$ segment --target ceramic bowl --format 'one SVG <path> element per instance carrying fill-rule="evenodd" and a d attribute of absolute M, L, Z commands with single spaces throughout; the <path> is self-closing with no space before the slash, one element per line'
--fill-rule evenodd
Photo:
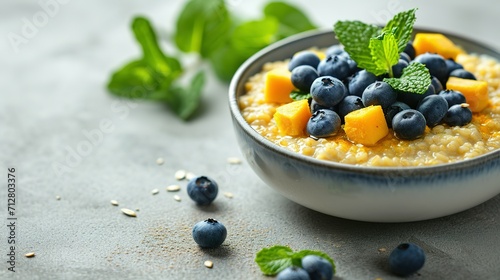
<path fill-rule="evenodd" d="M 267 47 L 253 56 L 242 65 L 232 79 L 229 91 L 229 104 L 235 131 L 241 150 L 249 164 L 260 178 L 268 185 L 289 199 L 308 208 L 330 215 L 354 220 L 376 222 L 406 222 L 430 219 L 457 213 L 482 203 L 500 193 L 500 149 L 470 160 L 447 164 L 425 167 L 368 167 L 343 164 L 320 160 L 289 151 L 273 143 L 257 133 L 243 118 L 237 102 L 238 98 L 245 93 L 244 85 L 248 78 L 261 71 L 263 65 L 267 62 L 282 60 L 289 58 L 298 51 L 313 47 L 327 47 L 337 43 L 332 31 L 313 31 L 294 36 Z M 500 54 L 485 46 L 464 38 L 444 33 L 453 41 L 469 52 L 486 54 L 500 60 Z M 430 32 L 427 30 L 415 30 L 421 32 Z"/>

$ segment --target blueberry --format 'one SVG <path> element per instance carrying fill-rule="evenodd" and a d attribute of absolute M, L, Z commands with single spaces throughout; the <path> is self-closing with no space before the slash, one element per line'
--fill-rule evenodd
<path fill-rule="evenodd" d="M 330 76 L 321 76 L 314 80 L 310 88 L 310 92 L 313 99 L 319 104 L 328 107 L 334 106 L 340 102 L 347 94 L 347 90 L 342 82 L 338 79 L 334 77 Z"/>
<path fill-rule="evenodd" d="M 311 66 L 316 69 L 320 61 L 319 57 L 313 52 L 311 51 L 304 51 L 296 54 L 292 57 L 288 65 L 289 72 L 290 71 L 291 71 L 296 67 L 302 65 L 307 65 Z"/>
<path fill-rule="evenodd" d="M 410 63 L 412 59 L 410 57 L 407 53 L 403 52 L 401 53 L 400 54 L 400 59 L 404 60 L 408 63 Z"/>
<path fill-rule="evenodd" d="M 404 50 L 402 51 L 405 53 L 409 56 L 411 60 L 415 59 L 416 53 L 413 45 L 412 42 L 408 42 Z"/>
<path fill-rule="evenodd" d="M 205 176 L 200 176 L 192 179 L 188 182 L 187 186 L 187 190 L 189 197 L 199 205 L 207 205 L 211 203 L 216 197 L 218 193 L 218 187 L 217 183 L 213 180 Z"/>
<path fill-rule="evenodd" d="M 425 130 L 426 126 L 426 122 L 425 118 L 419 111 L 412 109 L 408 109 L 400 112 L 395 115 L 392 121 L 392 126 L 395 136 L 400 139 L 405 140 L 413 140 L 419 138 L 424 135 Z"/>
<path fill-rule="evenodd" d="M 425 254 L 423 250 L 417 245 L 412 243 L 404 243 L 397 246 L 391 253 L 389 257 L 389 265 L 392 272 L 400 276 L 408 276 L 416 272 L 422 268 L 425 262 Z"/>
<path fill-rule="evenodd" d="M 396 102 L 389 106 L 385 111 L 385 117 L 388 127 L 391 128 L 392 126 L 392 121 L 395 115 L 400 112 L 404 110 L 411 109 L 407 104 L 397 101 Z"/>
<path fill-rule="evenodd" d="M 337 44 L 330 46 L 326 51 L 326 56 L 338 55 L 346 53 L 344 49 L 344 46 L 339 44 Z"/>
<path fill-rule="evenodd" d="M 449 125 L 450 126 L 462 126 L 467 124 L 471 122 L 472 118 L 472 112 L 469 108 L 468 104 L 462 103 L 464 104 L 457 104 L 450 107 L 447 112 L 444 118 L 443 117 L 443 122 Z"/>
<path fill-rule="evenodd" d="M 277 276 L 276 280 L 310 280 L 310 278 L 307 272 L 302 268 L 294 266 L 290 266 L 281 271 Z"/>
<path fill-rule="evenodd" d="M 341 80 L 347 78 L 351 73 L 351 67 L 345 56 L 339 55 L 330 55 L 332 56 L 327 56 L 324 60 L 320 61 L 317 69 L 319 76 L 332 76 Z"/>
<path fill-rule="evenodd" d="M 316 69 L 311 66 L 307 65 L 302 65 L 295 67 L 291 72 L 291 81 L 294 86 L 298 89 L 304 92 L 309 92 L 311 85 L 316 78 L 318 78 L 318 74 L 316 70 Z"/>
<path fill-rule="evenodd" d="M 459 69 L 463 69 L 463 66 L 460 64 L 456 62 L 453 59 L 449 58 L 451 59 L 446 59 L 445 62 L 447 66 L 447 71 L 448 75 L 454 70 Z"/>
<path fill-rule="evenodd" d="M 436 77 L 432 76 L 431 83 L 434 88 L 435 93 L 437 94 L 443 90 L 444 89 L 442 84 L 441 83 Z"/>
<path fill-rule="evenodd" d="M 376 82 L 371 84 L 363 91 L 362 98 L 363 103 L 365 107 L 373 105 L 381 105 L 382 108 L 385 109 L 396 101 L 398 94 L 390 85 L 385 82 L 381 81 Z"/>
<path fill-rule="evenodd" d="M 372 73 L 365 70 L 361 70 L 361 71 L 356 72 L 349 81 L 348 86 L 349 94 L 351 95 L 355 95 L 361 97 L 366 87 L 373 83 L 377 81 L 377 77 Z"/>
<path fill-rule="evenodd" d="M 223 243 L 227 236 L 227 230 L 225 226 L 221 223 L 214 219 L 210 218 L 206 220 L 201 221 L 194 225 L 192 230 L 192 234 L 193 238 L 198 245 L 202 247 L 212 248 L 220 246 Z"/>
<path fill-rule="evenodd" d="M 444 97 L 439 95 L 431 95 L 424 98 L 417 106 L 417 110 L 422 113 L 426 120 L 426 126 L 433 127 L 440 123 L 443 118 L 446 114 L 448 110 L 448 103 Z"/>
<path fill-rule="evenodd" d="M 399 59 L 398 63 L 392 66 L 393 77 L 398 78 L 400 78 L 403 72 L 404 68 L 405 68 L 408 66 L 408 62 L 402 59 Z"/>
<path fill-rule="evenodd" d="M 421 94 L 417 94 L 409 92 L 398 92 L 398 95 L 397 100 L 407 104 L 408 105 L 412 108 L 416 108 L 419 102 L 424 98 L 430 95 L 434 95 L 435 94 L 435 90 L 433 85 L 431 84 L 425 93 Z"/>
<path fill-rule="evenodd" d="M 313 98 L 310 102 L 310 109 L 312 114 L 318 110 L 322 109 L 326 109 L 334 111 L 337 111 L 337 106 L 333 106 L 329 107 L 318 104 Z"/>
<path fill-rule="evenodd" d="M 437 94 L 441 95 L 440 96 L 444 97 L 448 104 L 448 108 L 452 106 L 457 104 L 461 104 L 466 102 L 466 98 L 465 97 L 461 92 L 454 90 L 443 90 Z"/>
<path fill-rule="evenodd" d="M 324 109 L 320 109 L 313 113 L 307 124 L 306 129 L 308 134 L 315 137 L 326 137 L 331 136 L 337 133 L 341 126 L 341 120 L 338 114 L 332 110 Z"/>
<path fill-rule="evenodd" d="M 351 112 L 359 109 L 364 108 L 363 102 L 362 102 L 361 98 L 355 95 L 348 95 L 340 102 L 338 106 L 338 110 L 337 110 L 342 122 L 344 122 L 344 119 L 347 114 Z"/>
<path fill-rule="evenodd" d="M 445 60 L 441 55 L 429 53 L 424 53 L 415 57 L 414 61 L 419 62 L 425 65 L 428 69 L 431 75 L 436 77 L 442 84 L 446 84 L 448 77 L 448 69 Z"/>
<path fill-rule="evenodd" d="M 451 77 L 456 77 L 460 78 L 473 80 L 477 80 L 475 76 L 470 72 L 466 70 L 462 69 L 455 69 L 448 75 Z"/>
<path fill-rule="evenodd" d="M 303 267 L 308 273 L 311 280 L 331 280 L 333 276 L 333 267 L 331 263 L 327 260 L 319 256 L 315 255 L 308 255 L 303 257 L 301 262 Z"/>

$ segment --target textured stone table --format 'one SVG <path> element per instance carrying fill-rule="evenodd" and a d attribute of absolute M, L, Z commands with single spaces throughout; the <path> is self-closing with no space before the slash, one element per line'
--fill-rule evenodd
<path fill-rule="evenodd" d="M 388 271 L 386 263 L 390 250 L 401 242 L 410 241 L 420 244 L 427 252 L 426 266 L 412 279 L 498 279 L 500 271 L 500 196 L 477 207 L 452 216 L 417 223 L 387 224 L 364 223 L 336 218 L 312 211 L 285 199 L 264 184 L 245 162 L 238 165 L 227 164 L 227 157 L 241 157 L 232 129 L 227 103 L 227 85 L 219 82 L 211 75 L 203 94 L 203 105 L 197 118 L 187 124 L 177 119 L 162 105 L 145 102 L 129 102 L 117 99 L 106 93 L 104 86 L 111 70 L 139 54 L 128 26 L 133 15 L 142 14 L 150 17 L 166 39 L 172 32 L 176 13 L 183 1 L 60 1 L 48 13 L 35 1 L 2 1 L 0 8 L 1 35 L 0 76 L 0 160 L 5 180 L 9 166 L 16 168 L 16 274 L 7 270 L 10 251 L 6 183 L 2 183 L 1 197 L 2 215 L 5 224 L 2 228 L 0 279 L 265 279 L 254 262 L 255 253 L 262 248 L 276 244 L 288 245 L 295 249 L 313 249 L 325 251 L 337 261 L 336 279 L 396 279 Z M 500 5 L 491 1 L 460 2 L 448 0 L 419 5 L 417 1 L 312 1 L 293 1 L 315 17 L 319 26 L 330 27 L 337 19 L 358 19 L 378 23 L 395 11 L 419 6 L 417 25 L 423 27 L 440 26 L 444 30 L 464 35 L 500 49 L 500 42 L 494 17 L 500 9 Z M 203 208 L 195 206 L 185 194 L 186 181 L 177 181 L 173 174 L 180 169 L 213 177 L 219 182 L 221 194 L 213 205 Z M 191 228 L 196 222 L 209 217 L 217 218 L 228 227 L 228 238 L 221 248 L 202 251 L 191 239 Z M 234 1 L 228 1 L 231 9 L 248 17 L 258 17 L 262 1 Z M 179 184 L 181 201 L 176 201 L 164 188 L 171 184 Z M 136 218 L 127 217 L 120 212 L 121 207 L 138 209 Z M 11 39 L 23 32 L 27 34 L 14 44 Z M 212 270 L 203 266 L 205 260 L 214 261 Z M 35 258 L 23 257 L 27 252 L 36 252 Z M 160 156 L 166 161 L 162 166 L 155 163 Z M 110 205 L 112 199 L 119 201 L 119 206 Z M 155 196 L 151 192 L 155 187 L 161 191 Z M 233 198 L 225 197 L 224 192 L 232 192 Z"/>

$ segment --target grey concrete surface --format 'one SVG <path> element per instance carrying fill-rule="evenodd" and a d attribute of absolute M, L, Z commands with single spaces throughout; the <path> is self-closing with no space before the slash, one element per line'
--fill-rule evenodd
<path fill-rule="evenodd" d="M 123 101 L 110 96 L 104 88 L 110 72 L 127 60 L 139 55 L 128 26 L 132 15 L 143 14 L 151 18 L 166 39 L 172 33 L 175 16 L 184 1 L 61 1 L 46 20 L 39 14 L 43 9 L 38 1 L 11 1 L 0 2 L 1 41 L 0 68 L 0 158 L 3 181 L 0 196 L 3 225 L 0 236 L 0 279 L 265 279 L 254 262 L 255 253 L 262 248 L 277 244 L 288 245 L 296 250 L 305 249 L 323 250 L 336 260 L 336 279 L 398 279 L 388 272 L 387 261 L 389 251 L 401 242 L 412 241 L 422 246 L 428 255 L 424 269 L 410 279 L 500 279 L 500 196 L 463 213 L 424 222 L 393 224 L 367 223 L 345 220 L 317 213 L 285 199 L 265 185 L 246 164 L 231 165 L 226 162 L 227 157 L 241 157 L 232 129 L 227 103 L 227 85 L 218 81 L 211 75 L 203 94 L 203 107 L 192 122 L 181 122 L 160 104 Z M 466 36 L 500 49 L 500 41 L 494 17 L 500 9 L 498 2 L 488 1 L 461 2 L 455 1 L 312 1 L 295 1 L 323 27 L 331 26 L 338 19 L 356 19 L 377 22 L 391 11 L 419 7 L 417 26 L 441 29 Z M 185 191 L 186 181 L 176 181 L 173 174 L 180 169 L 211 176 L 219 182 L 221 194 L 211 207 L 198 207 L 189 200 Z M 226 225 L 229 233 L 226 242 L 218 249 L 202 250 L 191 239 L 191 228 L 195 223 L 209 217 L 216 218 Z M 16 168 L 16 189 L 15 274 L 7 269 L 10 252 L 7 204 L 7 168 Z M 249 17 L 256 16 L 264 1 L 234 1 L 227 1 L 233 11 Z M 16 47 L 9 40 L 9 33 L 20 34 L 28 21 L 38 20 L 38 27 Z M 164 188 L 171 184 L 178 184 L 183 188 L 178 194 L 182 200 L 178 203 Z M 127 217 L 119 211 L 123 207 L 138 209 L 136 218 Z M 205 259 L 215 262 L 212 270 L 202 266 Z M 36 252 L 35 258 L 23 257 L 27 252 Z M 160 156 L 166 161 L 162 166 L 155 163 Z M 118 207 L 110 205 L 112 198 L 120 202 Z M 233 193 L 233 198 L 224 197 L 223 192 Z M 161 191 L 156 196 L 151 193 L 155 187 Z"/>

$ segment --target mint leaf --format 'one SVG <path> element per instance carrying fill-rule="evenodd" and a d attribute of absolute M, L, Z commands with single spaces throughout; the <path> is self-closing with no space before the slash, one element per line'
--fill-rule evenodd
<path fill-rule="evenodd" d="M 271 17 L 276 19 L 279 23 L 279 28 L 276 36 L 278 40 L 292 35 L 298 33 L 317 28 L 301 10 L 287 3 L 283 2 L 269 2 L 264 8 L 264 14 L 267 18 Z"/>
<path fill-rule="evenodd" d="M 412 62 L 405 68 L 403 70 L 402 76 L 399 78 L 385 78 L 384 81 L 388 83 L 393 88 L 399 91 L 409 92 L 418 94 L 422 94 L 426 92 L 431 83 L 431 76 L 427 68 L 422 64 L 418 62 Z"/>
<path fill-rule="evenodd" d="M 290 98 L 294 100 L 295 101 L 303 100 L 304 99 L 308 99 L 312 97 L 310 93 L 306 92 L 303 92 L 299 90 L 293 90 L 290 94 Z"/>
<path fill-rule="evenodd" d="M 208 57 L 215 51 L 221 47 L 226 43 L 228 34 L 232 26 L 231 18 L 223 0 L 191 0 L 186 3 L 177 20 L 174 39 L 177 46 L 181 51 L 188 52 L 194 52 L 198 53 L 204 58 Z"/>
<path fill-rule="evenodd" d="M 389 32 L 393 33 L 398 43 L 398 53 L 403 52 L 412 35 L 414 22 L 415 22 L 416 18 L 415 14 L 417 9 L 412 9 L 407 11 L 396 14 L 385 26 L 382 31 Z"/>
<path fill-rule="evenodd" d="M 276 245 L 269 248 L 264 248 L 259 251 L 256 255 L 255 260 L 259 266 L 261 270 L 265 275 L 272 276 L 277 274 L 281 271 L 288 267 L 293 265 L 295 266 L 302 267 L 301 262 L 302 258 L 308 255 L 316 255 L 324 258 L 329 261 L 332 265 L 334 274 L 335 272 L 335 267 L 334 262 L 327 254 L 320 251 L 308 250 L 302 250 L 295 253 L 290 247 L 284 246 Z"/>
<path fill-rule="evenodd" d="M 392 66 L 398 63 L 399 58 L 399 54 L 396 40 L 394 34 L 385 32 L 380 35 L 376 37 L 370 39 L 369 47 L 370 49 L 373 61 L 376 67 L 374 72 L 371 72 L 376 75 L 380 75 L 385 73 L 389 73 L 392 78 Z"/>
<path fill-rule="evenodd" d="M 277 33 L 279 26 L 278 20 L 274 18 L 265 18 L 258 20 L 254 20 L 245 22 L 236 27 L 231 37 L 231 44 L 237 52 L 243 56 L 249 57 L 258 51 L 276 40 L 275 34 Z"/>
<path fill-rule="evenodd" d="M 358 67 L 363 68 L 370 72 L 377 72 L 377 66 L 373 60 L 370 48 L 370 40 L 377 35 L 380 34 L 380 28 L 374 25 L 369 25 L 359 21 L 338 21 L 334 26 L 334 33 L 341 44 L 344 45 L 344 49 L 348 52 L 351 58 L 357 63 Z"/>
<path fill-rule="evenodd" d="M 274 246 L 269 248 L 264 248 L 257 253 L 255 260 L 263 273 L 268 276 L 272 276 L 277 274 L 284 269 L 292 265 L 292 260 L 293 250 L 286 246 Z"/>
<path fill-rule="evenodd" d="M 201 99 L 201 95 L 203 86 L 205 82 L 205 73 L 201 71 L 194 76 L 190 82 L 190 86 L 186 88 L 178 86 L 175 86 L 169 89 L 169 93 L 166 100 L 168 106 L 181 118 L 187 121 L 195 113 L 199 106 Z"/>

